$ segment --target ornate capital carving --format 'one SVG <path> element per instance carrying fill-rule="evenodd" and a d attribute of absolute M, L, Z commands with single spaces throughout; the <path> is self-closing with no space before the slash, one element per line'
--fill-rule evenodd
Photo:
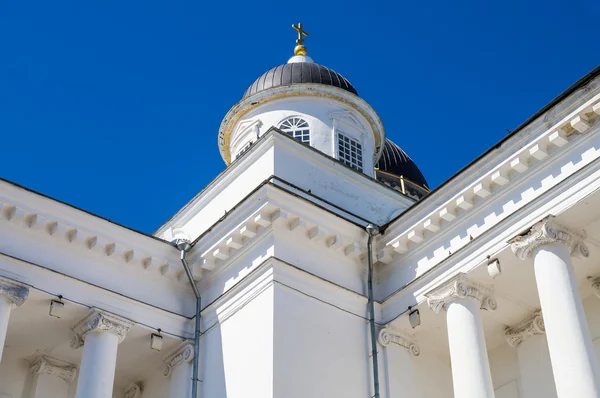
<path fill-rule="evenodd" d="M 513 347 L 517 347 L 526 339 L 531 336 L 543 334 L 545 333 L 545 327 L 541 311 L 536 311 L 534 314 L 526 318 L 520 322 L 512 326 L 505 329 L 505 336 L 508 343 Z"/>
<path fill-rule="evenodd" d="M 589 251 L 584 242 L 586 237 L 585 232 L 572 230 L 561 225 L 555 221 L 553 216 L 551 216 L 535 224 L 526 235 L 516 237 L 511 242 L 511 249 L 516 256 L 523 260 L 531 256 L 538 247 L 549 244 L 560 243 L 568 247 L 572 255 L 582 257 L 589 257 Z"/>
<path fill-rule="evenodd" d="M 425 296 L 428 298 L 428 304 L 433 311 L 438 313 L 443 309 L 447 309 L 448 304 L 458 299 L 471 298 L 476 299 L 480 304 L 480 309 L 490 310 L 494 310 L 498 307 L 494 298 L 492 289 L 469 279 L 464 273 L 460 273 L 452 278 L 443 285 L 433 290 Z"/>
<path fill-rule="evenodd" d="M 141 398 L 141 390 L 140 386 L 134 383 L 132 383 L 130 387 L 125 391 L 125 398 Z"/>
<path fill-rule="evenodd" d="M 164 359 L 165 365 L 164 376 L 170 376 L 174 368 L 181 364 L 185 362 L 191 362 L 194 357 L 194 342 L 190 340 L 186 340 L 176 349 L 168 356 Z"/>
<path fill-rule="evenodd" d="M 77 371 L 74 365 L 52 358 L 46 356 L 42 356 L 32 363 L 29 369 L 32 375 L 50 375 L 61 378 L 68 383 L 74 381 Z"/>
<path fill-rule="evenodd" d="M 28 296 L 29 290 L 27 287 L 5 278 L 0 278 L 0 295 L 9 301 L 15 306 L 20 306 L 24 303 Z"/>
<path fill-rule="evenodd" d="M 393 343 L 408 350 L 412 356 L 417 356 L 420 354 L 420 349 L 418 345 L 413 341 L 413 336 L 412 336 L 405 332 L 401 331 L 389 326 L 386 326 L 380 330 L 378 337 L 378 341 L 382 346 L 387 346 L 391 343 Z"/>
<path fill-rule="evenodd" d="M 590 283 L 590 284 L 595 295 L 599 298 L 600 298 L 600 275 L 599 275 L 595 277 L 590 276 L 587 278 Z"/>
<path fill-rule="evenodd" d="M 118 336 L 119 340 L 119 343 L 123 341 L 128 331 L 134 324 L 132 321 L 96 308 L 92 308 L 86 316 L 73 327 L 73 336 L 71 342 L 71 346 L 74 348 L 78 348 L 83 345 L 85 338 L 89 333 L 96 332 L 105 332 L 112 333 Z"/>

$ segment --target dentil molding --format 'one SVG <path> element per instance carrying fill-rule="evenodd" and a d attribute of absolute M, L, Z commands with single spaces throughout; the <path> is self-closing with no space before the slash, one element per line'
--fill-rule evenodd
<path fill-rule="evenodd" d="M 0 296 L 11 302 L 15 306 L 20 306 L 24 303 L 27 298 L 29 292 L 28 288 L 22 285 L 5 278 L 0 278 Z"/>
<path fill-rule="evenodd" d="M 412 356 L 419 356 L 420 352 L 419 346 L 414 342 L 412 337 L 407 333 L 396 329 L 389 326 L 386 326 L 380 330 L 378 337 L 378 341 L 381 345 L 386 346 L 393 343 L 408 350 Z"/>
<path fill-rule="evenodd" d="M 59 360 L 45 356 L 42 356 L 31 364 L 29 370 L 32 375 L 49 375 L 58 377 L 69 383 L 75 380 L 77 371 L 75 366 Z"/>
<path fill-rule="evenodd" d="M 545 333 L 545 327 L 541 311 L 536 311 L 535 313 L 516 324 L 505 329 L 505 337 L 509 345 L 516 348 L 527 338 L 536 335 L 540 335 Z"/>
<path fill-rule="evenodd" d="M 125 391 L 125 398 L 141 398 L 141 390 L 140 386 L 134 383 L 132 383 L 129 388 Z"/>
<path fill-rule="evenodd" d="M 165 365 L 164 376 L 168 378 L 171 374 L 174 368 L 185 362 L 191 362 L 194 357 L 194 342 L 190 340 L 186 340 L 176 349 L 168 356 L 164 359 Z"/>
<path fill-rule="evenodd" d="M 526 235 L 516 237 L 511 242 L 511 248 L 514 254 L 521 259 L 526 259 L 532 256 L 533 252 L 539 247 L 548 244 L 559 243 L 563 244 L 569 248 L 572 255 L 582 257 L 589 257 L 589 251 L 584 242 L 586 235 L 584 231 L 576 231 L 565 227 L 556 222 L 553 216 L 551 216 L 535 224 Z"/>
<path fill-rule="evenodd" d="M 134 324 L 132 321 L 96 308 L 92 308 L 89 312 L 88 315 L 78 322 L 73 328 L 73 332 L 74 334 L 71 341 L 71 346 L 74 348 L 80 348 L 84 343 L 85 338 L 89 333 L 96 332 L 106 332 L 114 334 L 119 338 L 119 344 L 123 341 L 129 330 Z"/>
<path fill-rule="evenodd" d="M 463 273 L 459 273 L 441 286 L 436 288 L 426 295 L 430 307 L 434 312 L 439 313 L 443 308 L 445 311 L 450 303 L 459 299 L 470 298 L 476 299 L 480 304 L 480 309 L 490 310 L 494 310 L 498 307 L 496 301 L 493 295 L 493 289 L 473 281 Z"/>

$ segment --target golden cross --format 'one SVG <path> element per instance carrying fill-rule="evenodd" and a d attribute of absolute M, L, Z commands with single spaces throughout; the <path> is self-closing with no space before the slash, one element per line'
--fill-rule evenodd
<path fill-rule="evenodd" d="M 302 23 L 298 23 L 298 27 L 294 24 L 292 24 L 292 28 L 296 30 L 298 33 L 298 38 L 295 42 L 299 45 L 303 45 L 304 41 L 303 35 L 304 36 L 309 36 L 307 32 L 302 29 Z"/>

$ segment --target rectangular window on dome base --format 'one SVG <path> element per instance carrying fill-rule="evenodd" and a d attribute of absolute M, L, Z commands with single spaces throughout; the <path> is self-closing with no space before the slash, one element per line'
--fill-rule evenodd
<path fill-rule="evenodd" d="M 337 132 L 338 144 L 338 158 L 340 162 L 358 171 L 363 172 L 362 145 L 357 141 L 344 135 L 344 134 Z"/>

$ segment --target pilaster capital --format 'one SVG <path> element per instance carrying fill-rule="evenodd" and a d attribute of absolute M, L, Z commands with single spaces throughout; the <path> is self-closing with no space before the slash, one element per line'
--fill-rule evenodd
<path fill-rule="evenodd" d="M 541 311 L 535 311 L 532 315 L 527 317 L 518 323 L 505 329 L 505 337 L 509 345 L 516 348 L 527 338 L 536 335 L 540 335 L 545 333 L 545 327 L 543 317 Z"/>
<path fill-rule="evenodd" d="M 83 345 L 86 337 L 89 333 L 96 332 L 105 332 L 115 334 L 119 339 L 120 344 L 125 338 L 129 330 L 134 324 L 132 321 L 96 308 L 92 308 L 85 317 L 72 327 L 73 333 L 74 333 L 71 342 L 71 346 L 74 348 L 78 348 Z"/>
<path fill-rule="evenodd" d="M 29 290 L 30 289 L 25 286 L 17 283 L 11 280 L 4 278 L 0 278 L 0 296 L 4 298 L 10 302 L 15 306 L 20 306 L 24 303 L 28 296 Z"/>
<path fill-rule="evenodd" d="M 426 294 L 428 300 L 428 304 L 434 312 L 439 313 L 443 308 L 445 311 L 450 303 L 459 299 L 472 298 L 478 301 L 481 309 L 490 310 L 495 310 L 497 306 L 492 289 L 476 282 L 467 277 L 465 273 L 459 273 L 444 284 L 434 289 L 430 292 Z"/>
<path fill-rule="evenodd" d="M 132 383 L 129 388 L 125 391 L 125 398 L 141 398 L 141 389 L 139 385 L 134 383 Z"/>
<path fill-rule="evenodd" d="M 186 340 L 167 356 L 164 361 L 165 365 L 164 376 L 169 377 L 171 374 L 174 368 L 185 362 L 191 362 L 194 358 L 194 341 L 190 340 Z"/>
<path fill-rule="evenodd" d="M 63 379 L 65 382 L 70 383 L 75 379 L 77 371 L 76 366 L 54 358 L 43 356 L 32 363 L 29 370 L 32 375 L 51 375 Z"/>
<path fill-rule="evenodd" d="M 511 244 L 511 248 L 514 254 L 519 258 L 523 260 L 531 256 L 538 247 L 549 244 L 560 243 L 568 247 L 572 255 L 580 257 L 589 257 L 589 251 L 584 242 L 586 235 L 584 231 L 576 231 L 563 226 L 555 221 L 552 215 L 532 226 L 527 234 L 512 239 Z"/>
<path fill-rule="evenodd" d="M 600 297 L 600 275 L 594 277 L 590 276 L 587 278 L 594 293 L 599 299 Z"/>
<path fill-rule="evenodd" d="M 417 356 L 420 354 L 420 349 L 418 345 L 414 342 L 414 337 L 408 333 L 394 328 L 390 326 L 386 326 L 379 331 L 378 337 L 378 341 L 381 345 L 386 346 L 393 343 L 408 350 L 412 356 Z"/>

